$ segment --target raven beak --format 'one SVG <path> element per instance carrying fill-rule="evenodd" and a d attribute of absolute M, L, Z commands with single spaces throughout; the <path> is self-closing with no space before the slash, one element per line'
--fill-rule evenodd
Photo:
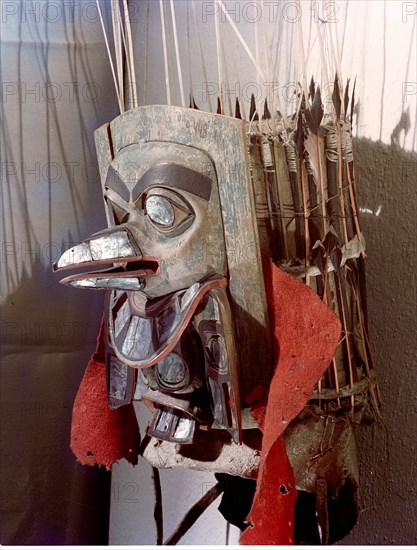
<path fill-rule="evenodd" d="M 53 271 L 57 272 L 62 270 L 107 265 L 104 269 L 96 271 L 90 271 L 66 277 L 59 282 L 79 288 L 108 289 L 133 290 L 142 290 L 145 286 L 146 278 L 159 273 L 159 263 L 156 258 L 144 257 L 136 243 L 127 225 L 107 229 L 93 235 L 84 241 L 64 252 L 57 263 L 53 265 Z"/>

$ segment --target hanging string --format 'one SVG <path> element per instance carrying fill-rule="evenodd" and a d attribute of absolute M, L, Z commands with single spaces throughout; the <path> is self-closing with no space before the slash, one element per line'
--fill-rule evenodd
<path fill-rule="evenodd" d="M 222 66 L 221 49 L 220 40 L 219 19 L 220 15 L 217 11 L 214 18 L 215 22 L 216 51 L 217 55 L 218 82 L 220 106 L 220 110 L 221 114 L 224 114 L 223 89 L 223 81 Z"/>
<path fill-rule="evenodd" d="M 235 74 L 237 83 L 241 82 L 239 75 L 238 63 L 237 63 L 234 50 L 231 46 L 229 49 L 232 59 L 232 64 Z M 246 120 L 245 98 L 241 98 L 237 95 L 236 97 L 243 100 L 239 101 L 240 104 L 241 114 L 243 120 Z M 227 35 L 226 39 L 228 44 L 231 45 L 232 43 L 230 32 L 230 29 L 228 25 L 226 25 L 226 31 Z M 240 90 L 240 86 L 238 89 Z"/>
<path fill-rule="evenodd" d="M 255 44 L 255 56 L 257 67 L 260 67 L 260 63 L 259 58 L 260 57 L 259 50 L 259 19 L 258 17 L 254 24 Z M 257 70 L 256 72 L 256 76 L 257 86 L 259 90 L 259 88 L 261 83 L 261 79 L 259 70 Z"/>
<path fill-rule="evenodd" d="M 148 78 L 148 53 L 149 33 L 149 29 L 150 7 L 150 0 L 148 0 L 147 5 L 146 25 L 145 38 L 145 45 L 144 76 L 144 84 L 143 101 L 146 106 L 147 100 Z"/>
<path fill-rule="evenodd" d="M 306 54 L 304 46 L 304 40 L 303 35 L 302 22 L 301 17 L 297 22 L 297 28 L 299 43 L 300 53 L 301 57 L 302 73 L 302 87 L 304 92 L 304 96 L 307 102 L 308 100 L 308 94 L 307 75 L 307 71 L 306 62 L 307 64 Z M 298 1 L 298 5 L 301 7 L 299 0 Z"/>
<path fill-rule="evenodd" d="M 125 45 L 127 57 L 127 61 L 130 78 L 129 86 L 130 90 L 129 99 L 131 96 L 132 106 L 134 108 L 138 108 L 138 103 L 137 86 L 136 73 L 134 59 L 134 54 L 132 36 L 130 18 L 128 7 L 127 0 L 123 0 L 124 14 L 124 20 L 126 32 L 126 36 Z"/>
<path fill-rule="evenodd" d="M 330 81 L 329 82 L 329 77 L 328 75 L 326 59 L 323 42 L 321 29 L 320 26 L 318 19 L 316 22 L 317 38 L 319 44 L 321 64 L 321 71 L 323 75 L 325 85 L 328 85 Z"/>
<path fill-rule="evenodd" d="M 192 77 L 191 52 L 190 47 L 190 40 L 189 9 L 189 2 L 187 2 L 186 6 L 187 28 L 187 53 L 188 63 L 189 81 L 190 101 L 190 106 L 194 106 L 191 104 L 194 100 L 193 86 Z"/>
<path fill-rule="evenodd" d="M 257 62 L 250 49 L 230 16 L 224 5 L 222 0 L 216 0 L 216 4 L 220 7 L 225 15 L 227 20 L 230 24 L 235 33 L 244 49 L 254 65 L 258 71 L 263 80 L 265 81 L 265 77 L 263 72 L 261 68 Z"/>
<path fill-rule="evenodd" d="M 179 105 L 181 100 L 177 96 L 177 91 L 179 87 L 175 84 L 177 84 L 177 78 L 176 65 L 175 52 L 173 32 L 172 25 L 170 24 L 171 20 L 168 16 L 168 12 L 166 10 L 165 14 L 166 24 L 166 39 L 168 58 L 168 67 L 170 79 L 171 87 L 171 105 Z"/>
<path fill-rule="evenodd" d="M 232 106 L 231 95 L 231 91 L 229 77 L 228 63 L 226 61 L 226 57 L 223 37 L 221 32 L 220 34 L 220 41 L 222 60 L 224 69 L 225 77 L 224 75 L 225 81 L 225 87 L 223 87 L 223 94 L 225 94 L 227 89 L 227 99 L 229 111 L 229 114 L 232 118 L 234 115 Z"/>
<path fill-rule="evenodd" d="M 130 58 L 131 54 L 130 49 L 127 42 L 125 30 L 121 16 L 121 14 L 119 11 L 119 29 L 124 47 L 124 51 L 126 58 L 127 69 L 128 77 L 126 85 L 124 84 L 122 79 L 121 85 L 124 91 L 127 86 L 127 97 L 124 98 L 124 105 L 125 111 L 128 104 L 131 109 L 133 100 L 131 91 L 133 87 L 133 81 L 134 77 L 132 76 Z M 123 50 L 121 50 L 120 59 L 118 62 L 118 69 L 120 63 L 123 69 L 123 58 L 122 56 Z"/>
<path fill-rule="evenodd" d="M 119 87 L 117 81 L 112 57 L 108 41 L 107 32 L 105 27 L 101 10 L 99 0 L 96 0 L 96 3 L 100 21 L 106 46 L 107 51 L 114 83 L 118 102 L 120 111 L 120 113 L 123 113 L 123 107 L 119 91 Z"/>
<path fill-rule="evenodd" d="M 121 40 L 121 18 L 119 0 L 111 0 L 111 8 L 113 35 L 115 52 L 116 60 L 116 71 L 118 82 L 120 98 L 123 110 L 125 110 L 124 99 L 124 83 L 123 60 L 123 56 Z"/>
<path fill-rule="evenodd" d="M 346 33 L 346 32 L 348 17 L 349 4 L 349 0 L 346 0 L 345 5 L 346 5 L 346 9 L 345 13 L 344 22 L 343 35 L 342 40 L 341 51 L 340 60 L 342 60 L 342 59 L 344 48 Z"/>
<path fill-rule="evenodd" d="M 267 74 L 267 78 L 269 83 L 274 82 L 274 80 L 278 81 L 275 76 L 274 71 L 270 48 L 269 47 L 269 41 L 265 17 L 265 9 L 264 0 L 261 0 L 262 10 L 262 27 L 264 42 L 264 47 L 265 65 Z M 271 123 L 273 134 L 276 135 L 276 125 L 275 110 L 276 112 L 275 103 L 282 114 L 284 125 L 287 126 L 287 120 L 285 115 L 282 110 L 280 102 L 279 95 L 275 98 L 275 94 L 274 90 L 275 86 L 273 84 L 272 92 L 269 99 L 270 101 L 270 107 L 272 111 L 272 116 Z"/>
<path fill-rule="evenodd" d="M 200 31 L 196 14 L 195 4 L 195 0 L 192 0 L 192 4 L 194 23 L 198 38 L 200 55 L 202 63 L 204 82 L 205 86 L 206 96 L 208 100 L 210 112 L 213 112 L 213 109 L 211 101 L 211 96 L 208 89 L 208 83 L 206 67 L 203 51 Z"/>
<path fill-rule="evenodd" d="M 167 104 L 171 106 L 171 97 L 170 84 L 168 62 L 167 50 L 166 39 L 166 35 L 165 20 L 163 0 L 160 0 L 160 10 L 162 33 L 163 52 L 164 60 L 165 79 L 166 87 L 166 92 Z"/>
<path fill-rule="evenodd" d="M 178 76 L 180 91 L 181 101 L 182 107 L 186 107 L 186 103 L 185 99 L 182 72 L 179 51 L 177 31 L 176 17 L 175 14 L 174 1 L 170 0 L 172 22 L 174 38 L 174 42 L 176 58 Z"/>

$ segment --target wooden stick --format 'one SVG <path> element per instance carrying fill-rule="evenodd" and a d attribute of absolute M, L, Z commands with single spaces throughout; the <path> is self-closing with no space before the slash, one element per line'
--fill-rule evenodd
<path fill-rule="evenodd" d="M 213 107 L 211 101 L 211 97 L 208 91 L 208 82 L 206 68 L 203 51 L 201 38 L 200 31 L 196 15 L 195 4 L 195 0 L 192 0 L 192 5 L 194 21 L 195 26 L 197 33 L 199 43 L 199 47 L 202 64 L 203 70 L 204 81 L 206 88 L 206 95 L 208 99 L 209 106 L 210 112 L 213 112 Z"/>
<path fill-rule="evenodd" d="M 303 205 L 304 223 L 305 247 L 305 265 L 307 269 L 310 264 L 309 260 L 310 252 L 310 245 L 309 228 L 308 224 L 309 214 L 307 211 L 307 205 L 305 187 L 305 170 L 304 163 L 301 159 L 300 162 L 301 184 Z M 306 277 L 306 284 L 309 285 L 310 283 L 310 277 L 307 272 Z"/>
<path fill-rule="evenodd" d="M 130 19 L 128 8 L 127 0 L 123 0 L 124 14 L 124 18 L 126 33 L 127 42 L 128 62 L 131 80 L 130 84 L 132 95 L 132 104 L 133 108 L 138 108 L 138 102 L 136 73 L 134 60 L 134 56 L 132 36 L 131 28 Z"/>
<path fill-rule="evenodd" d="M 220 6 L 226 17 L 244 49 L 256 68 L 263 80 L 265 81 L 265 76 L 262 70 L 249 48 L 247 44 L 240 33 L 225 7 L 222 0 L 216 0 L 217 5 Z"/>
<path fill-rule="evenodd" d="M 119 87 L 117 81 L 112 57 L 108 41 L 107 33 L 105 29 L 103 18 L 99 2 L 99 0 L 96 0 L 96 3 L 100 21 L 103 32 L 104 38 L 109 59 L 112 74 L 116 92 L 117 97 L 120 111 L 120 113 L 123 113 L 123 107 L 119 91 Z"/>
<path fill-rule="evenodd" d="M 219 24 L 219 13 L 215 13 L 215 26 L 216 48 L 217 60 L 218 80 L 219 94 L 220 106 L 220 110 L 221 114 L 224 114 L 223 86 L 222 60 L 221 53 L 220 33 Z"/>
<path fill-rule="evenodd" d="M 160 10 L 162 33 L 163 51 L 165 76 L 166 90 L 167 104 L 171 106 L 171 94 L 170 85 L 169 72 L 167 52 L 166 35 L 165 20 L 163 0 L 160 0 Z"/>
<path fill-rule="evenodd" d="M 147 104 L 148 72 L 148 51 L 149 33 L 149 29 L 150 7 L 150 0 L 148 0 L 147 7 L 146 26 L 145 49 L 144 75 L 144 104 L 146 105 Z"/>
<path fill-rule="evenodd" d="M 174 38 L 174 42 L 176 58 L 177 67 L 179 83 L 181 100 L 182 107 L 186 107 L 185 95 L 184 94 L 184 89 L 181 64 L 179 53 L 179 49 L 177 31 L 176 17 L 175 14 L 174 1 L 170 0 L 172 21 Z"/>
<path fill-rule="evenodd" d="M 123 60 L 123 56 L 121 40 L 121 21 L 120 6 L 118 0 L 111 0 L 112 27 L 113 29 L 114 44 L 116 59 L 116 63 L 117 75 L 119 87 L 119 91 L 123 110 L 125 110 L 124 93 L 124 81 Z"/>

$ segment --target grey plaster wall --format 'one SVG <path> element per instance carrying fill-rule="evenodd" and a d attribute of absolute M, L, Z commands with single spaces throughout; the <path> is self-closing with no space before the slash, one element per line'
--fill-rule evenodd
<path fill-rule="evenodd" d="M 373 213 L 362 213 L 362 224 L 367 244 L 367 281 L 370 328 L 383 402 L 383 423 L 357 428 L 361 474 L 362 511 L 354 531 L 342 541 L 346 544 L 417 544 L 417 460 L 416 456 L 417 412 L 417 375 L 416 326 L 417 211 L 416 196 L 417 172 L 417 155 L 390 146 L 360 138 L 355 145 L 357 177 L 359 182 L 359 199 L 361 207 Z"/>

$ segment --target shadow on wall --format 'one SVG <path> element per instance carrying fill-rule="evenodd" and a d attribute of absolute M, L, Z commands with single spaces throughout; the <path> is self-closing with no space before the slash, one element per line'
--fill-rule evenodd
<path fill-rule="evenodd" d="M 368 307 L 371 337 L 382 395 L 383 425 L 365 426 L 358 428 L 359 455 L 361 472 L 360 487 L 362 512 L 352 533 L 340 543 L 344 544 L 415 544 L 417 537 L 416 511 L 417 507 L 417 468 L 415 435 L 417 431 L 417 393 L 415 331 L 417 248 L 417 207 L 416 203 L 417 155 L 400 150 L 397 142 L 395 147 L 364 139 L 355 139 L 354 149 L 361 220 L 367 246 L 367 275 Z"/>
<path fill-rule="evenodd" d="M 407 110 L 403 110 L 400 117 L 399 121 L 392 131 L 391 136 L 391 146 L 397 148 L 401 146 L 400 142 L 400 138 L 403 137 L 403 147 L 407 136 L 411 128 L 410 107 L 408 106 Z"/>
<path fill-rule="evenodd" d="M 50 269 L 40 262 L 34 262 L 29 269 L 31 274 L 25 268 L 18 287 L 2 303 L 1 325 L 2 355 L 1 382 L 1 542 L 8 544 L 106 544 L 110 487 L 110 475 L 104 470 L 85 468 L 77 463 L 69 447 L 72 406 L 88 357 L 94 347 L 100 319 L 86 318 L 82 321 L 76 316 L 77 306 L 82 310 L 82 299 L 73 301 L 74 310 L 68 307 L 63 293 L 55 290 L 58 285 L 51 275 Z"/>

